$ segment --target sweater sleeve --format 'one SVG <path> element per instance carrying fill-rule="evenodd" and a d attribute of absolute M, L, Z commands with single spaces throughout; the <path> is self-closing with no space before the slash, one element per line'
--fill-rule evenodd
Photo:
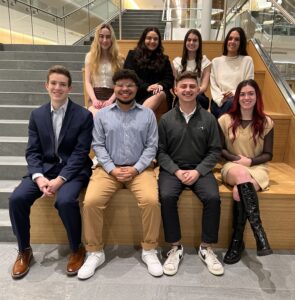
<path fill-rule="evenodd" d="M 162 168 L 168 172 L 172 175 L 174 175 L 177 170 L 180 169 L 178 165 L 174 163 L 174 162 L 168 153 L 168 143 L 167 139 L 168 139 L 167 135 L 166 126 L 166 120 L 162 117 L 158 125 L 159 137 L 159 141 L 157 159 L 160 166 Z"/>
<path fill-rule="evenodd" d="M 163 73 L 163 76 L 162 79 L 157 83 L 163 86 L 164 90 L 168 90 L 172 88 L 173 87 L 174 79 L 172 68 L 168 57 L 165 57 L 165 62 L 164 69 L 162 73 Z"/>
<path fill-rule="evenodd" d="M 218 66 L 219 66 L 218 60 L 214 59 L 213 58 L 212 63 L 210 77 L 210 86 L 212 98 L 215 103 L 216 103 L 220 108 L 222 104 L 221 102 L 223 98 L 223 95 L 221 90 L 218 84 L 217 79 Z"/>
<path fill-rule="evenodd" d="M 254 66 L 252 58 L 250 56 L 246 56 L 247 60 L 245 71 L 245 80 L 248 79 L 254 79 Z"/>

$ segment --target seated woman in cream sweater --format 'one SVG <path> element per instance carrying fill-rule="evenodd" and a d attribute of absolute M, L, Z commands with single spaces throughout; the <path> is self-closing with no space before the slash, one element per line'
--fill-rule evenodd
<path fill-rule="evenodd" d="M 210 79 L 210 85 L 212 98 L 211 105 L 211 111 L 216 118 L 229 110 L 232 104 L 236 88 L 239 83 L 240 82 L 247 79 L 254 79 L 254 67 L 252 58 L 248 54 L 246 48 L 247 42 L 244 30 L 240 27 L 233 27 L 228 33 L 225 39 L 223 47 L 223 55 L 212 60 Z"/>

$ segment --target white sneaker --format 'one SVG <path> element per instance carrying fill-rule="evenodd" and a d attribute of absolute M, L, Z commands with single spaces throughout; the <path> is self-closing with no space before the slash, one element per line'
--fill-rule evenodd
<path fill-rule="evenodd" d="M 177 273 L 180 261 L 183 259 L 183 248 L 181 245 L 181 249 L 176 248 L 172 248 L 167 254 L 168 257 L 165 262 L 163 266 L 163 270 L 164 274 L 169 275 L 174 275 Z"/>
<path fill-rule="evenodd" d="M 96 269 L 105 262 L 105 256 L 104 251 L 100 251 L 96 252 L 87 252 L 87 258 L 83 265 L 79 270 L 77 275 L 79 279 L 87 279 L 93 276 L 95 272 Z"/>
<path fill-rule="evenodd" d="M 217 258 L 211 247 L 203 248 L 202 249 L 200 245 L 198 254 L 202 261 L 206 264 L 209 271 L 211 273 L 215 275 L 223 275 L 224 273 L 224 269 L 222 265 Z"/>
<path fill-rule="evenodd" d="M 148 251 L 143 249 L 142 252 L 142 258 L 143 262 L 147 265 L 149 273 L 154 276 L 156 277 L 164 275 L 163 274 L 163 268 L 157 256 L 157 250 L 153 249 L 149 250 Z"/>

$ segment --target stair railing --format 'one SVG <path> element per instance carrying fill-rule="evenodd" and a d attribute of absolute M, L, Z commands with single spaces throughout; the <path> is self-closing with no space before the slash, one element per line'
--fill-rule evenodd
<path fill-rule="evenodd" d="M 87 0 L 87 3 L 77 7 L 67 13 L 63 13 L 63 15 L 59 15 L 51 11 L 48 11 L 36 5 L 33 5 L 30 0 L 30 4 L 20 0 L 14 0 L 10 1 L 7 1 L 6 6 L 8 10 L 8 16 L 7 27 L 10 37 L 10 42 L 14 43 L 13 33 L 18 33 L 13 31 L 14 21 L 13 15 L 17 13 L 22 14 L 23 18 L 30 17 L 30 28 L 27 27 L 28 22 L 21 24 L 19 32 L 27 39 L 27 42 L 35 44 L 45 43 L 54 44 L 73 44 L 77 39 L 80 40 L 85 35 L 91 32 L 97 25 L 106 20 L 112 19 L 116 15 L 118 15 L 118 8 L 115 3 L 117 1 L 103 0 L 99 2 L 94 0 Z M 46 22 L 42 25 L 48 30 L 44 36 L 37 34 L 38 26 L 34 24 L 34 20 L 38 17 L 41 22 Z M 77 16 L 81 14 L 85 16 L 81 18 L 77 21 L 83 22 L 81 26 L 84 29 L 78 28 L 74 21 L 72 25 L 74 29 L 72 30 L 69 29 L 69 20 L 78 18 Z M 94 10 L 95 3 L 101 6 L 107 6 L 106 10 L 104 9 L 100 9 L 100 13 L 104 13 L 107 9 L 107 18 L 97 14 Z M 113 11 L 116 10 L 116 12 L 109 16 L 109 11 Z M 24 27 L 27 33 L 23 34 Z M 80 33 L 79 30 L 85 31 Z M 121 6 L 121 0 L 119 0 L 120 4 Z M 2 5 L 5 5 L 4 1 Z M 65 11 L 63 6 L 63 11 Z"/>

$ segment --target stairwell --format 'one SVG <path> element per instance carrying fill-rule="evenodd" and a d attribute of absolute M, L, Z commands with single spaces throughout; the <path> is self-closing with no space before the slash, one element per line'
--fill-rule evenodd
<path fill-rule="evenodd" d="M 72 100 L 79 104 L 83 105 L 83 86 L 81 69 L 84 65 L 85 53 L 89 50 L 89 46 L 63 46 L 29 45 L 3 45 L 3 48 L 0 52 L 0 241 L 14 241 L 15 239 L 13 235 L 8 212 L 8 198 L 10 194 L 26 173 L 26 161 L 24 156 L 28 138 L 28 122 L 31 111 L 41 105 L 49 101 L 48 95 L 44 85 L 45 84 L 47 71 L 52 65 L 59 64 L 63 65 L 69 69 L 72 75 L 73 83 L 72 82 L 73 89 L 70 96 Z"/>
<path fill-rule="evenodd" d="M 126 10 L 122 15 L 122 35 L 121 40 L 138 40 L 140 37 L 144 29 L 149 26 L 154 26 L 158 28 L 163 39 L 166 23 L 162 21 L 162 10 Z M 115 20 L 110 23 L 115 31 L 116 38 L 119 39 L 119 16 Z M 93 40 L 93 35 L 89 41 L 85 41 L 84 44 L 89 45 Z"/>

